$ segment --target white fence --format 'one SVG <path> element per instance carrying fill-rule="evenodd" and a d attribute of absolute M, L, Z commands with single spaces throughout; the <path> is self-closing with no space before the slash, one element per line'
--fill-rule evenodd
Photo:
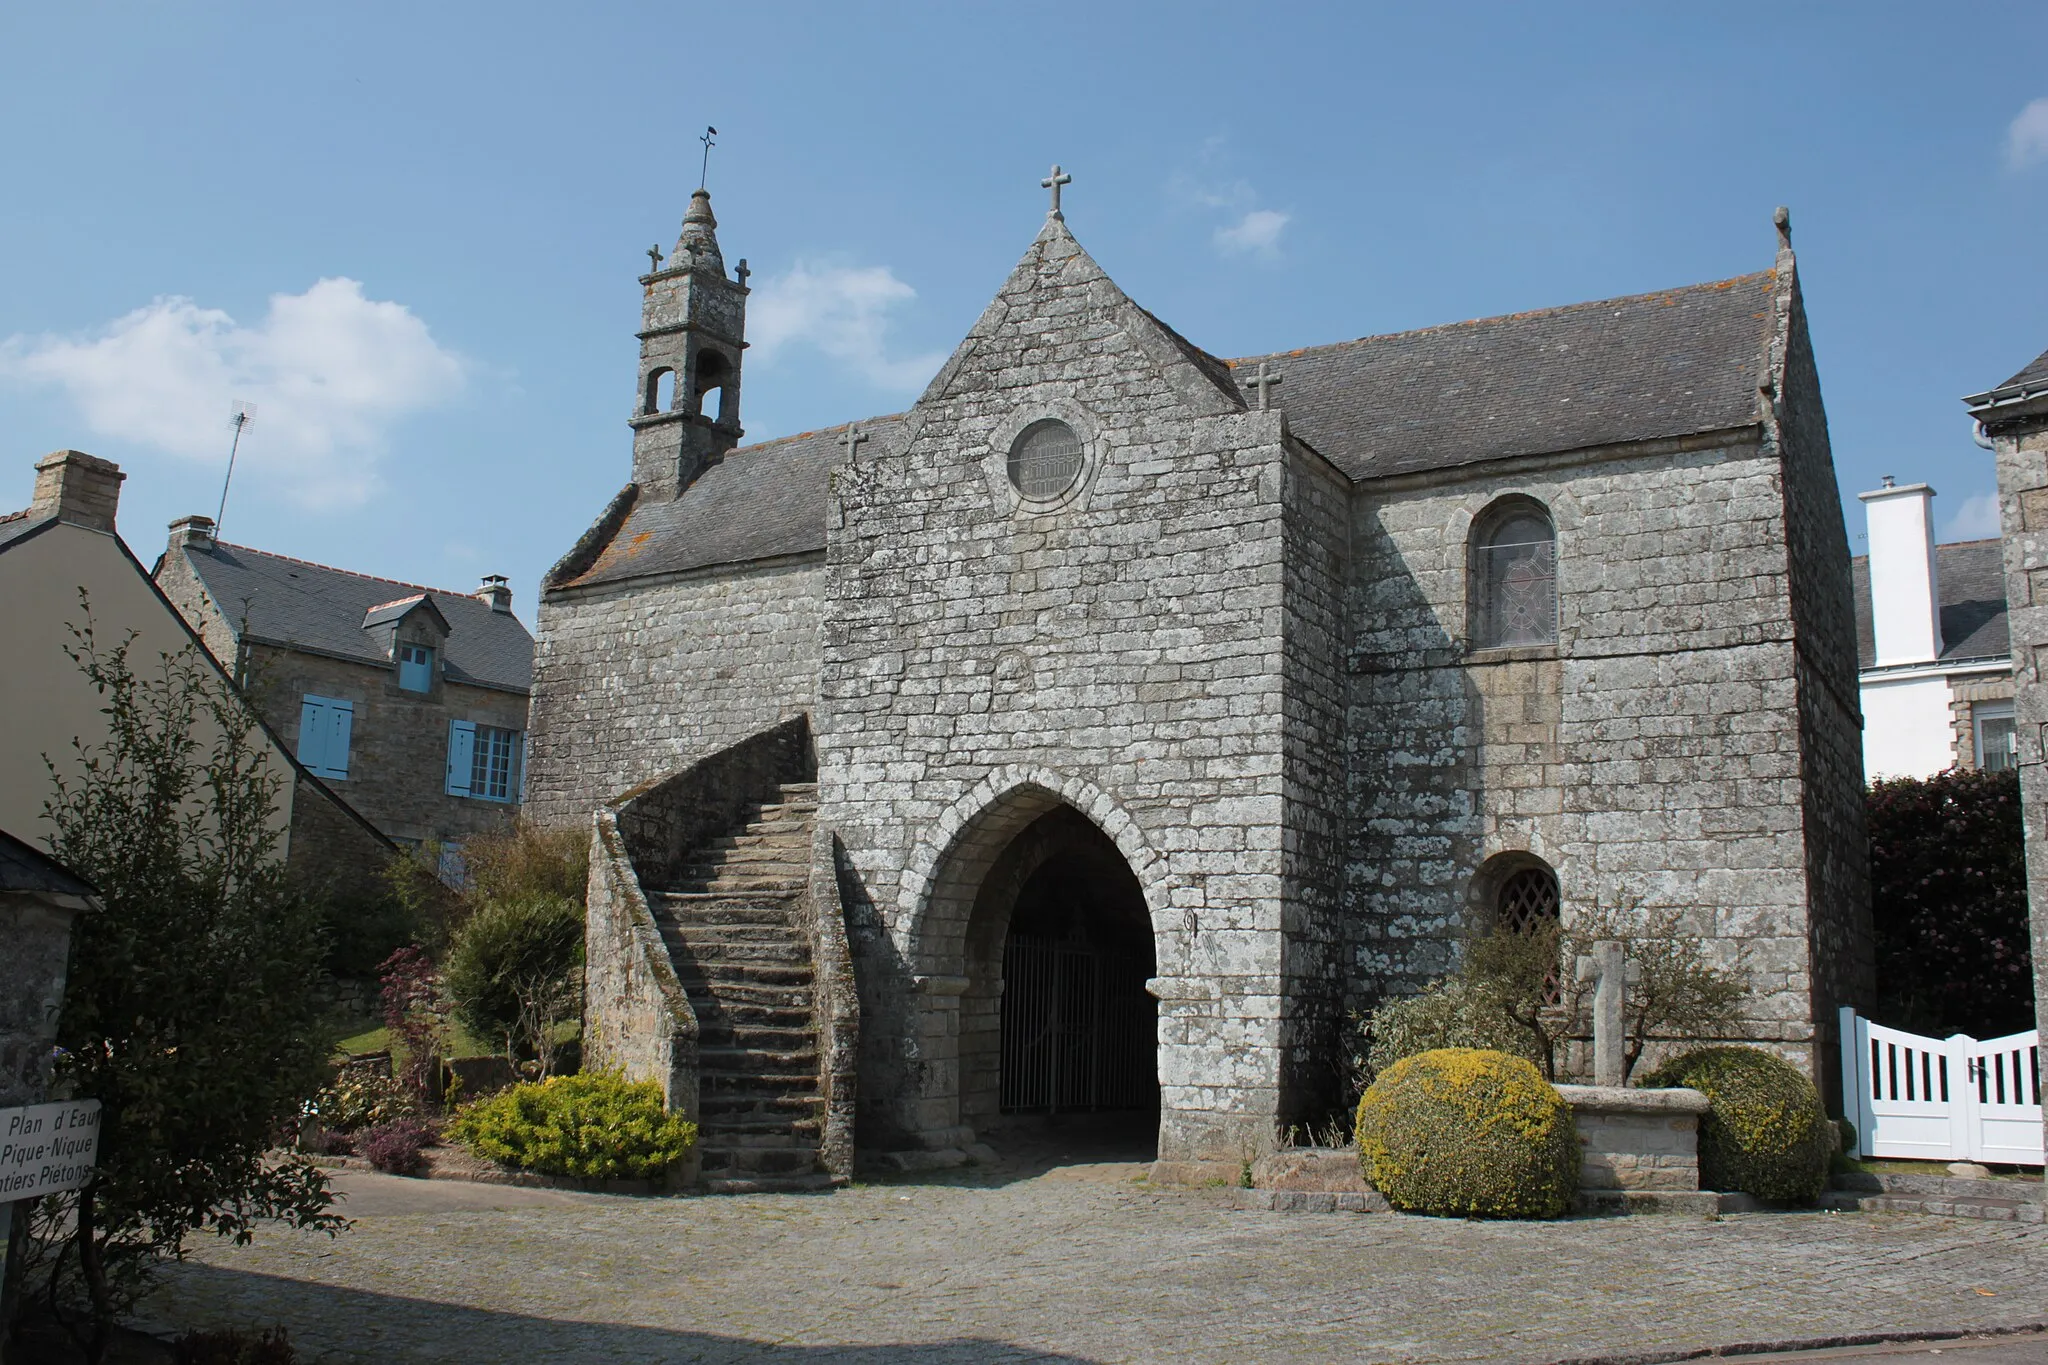
<path fill-rule="evenodd" d="M 1943 1161 L 1963 1160 L 2024 1165 L 2044 1165 L 2039 1031 L 1980 1041 L 1959 1033 L 1941 1041 L 1877 1025 L 1844 1007 L 1840 1015 L 1846 1114 L 1856 1128 L 1862 1156 Z"/>

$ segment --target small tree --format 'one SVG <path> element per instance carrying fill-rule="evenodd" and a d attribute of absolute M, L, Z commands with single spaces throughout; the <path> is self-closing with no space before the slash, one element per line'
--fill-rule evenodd
<path fill-rule="evenodd" d="M 552 1070 L 555 1028 L 577 1010 L 583 952 L 583 907 L 560 895 L 530 894 L 507 900 L 487 900 L 461 925 L 450 948 L 446 979 L 457 1017 L 476 1035 L 503 1037 L 508 1060 L 516 1061 L 521 1050 L 539 1062 L 543 1074 Z"/>
<path fill-rule="evenodd" d="M 1570 969 L 1599 940 L 1619 940 L 1641 976 L 1625 990 L 1625 1064 L 1631 1073 L 1651 1041 L 1711 1039 L 1731 1028 L 1747 988 L 1743 971 L 1714 966 L 1700 937 L 1685 931 L 1682 914 L 1675 910 L 1645 911 L 1638 900 L 1620 899 L 1578 912 L 1569 930 L 1554 920 L 1522 927 L 1499 925 L 1467 941 L 1457 969 L 1416 996 L 1384 1002 L 1362 1021 L 1362 1044 L 1355 1050 L 1354 1079 L 1362 1083 L 1406 1055 L 1442 1047 L 1469 1047 L 1505 1051 L 1530 1058 L 1551 1082 L 1560 1079 L 1566 1042 L 1589 1035 L 1591 988 Z"/>
<path fill-rule="evenodd" d="M 2034 1007 L 2020 794 L 2017 773 L 1951 770 L 1927 779 L 1888 779 L 1873 783 L 1867 795 L 1878 1013 L 1883 1023 L 1939 1036 L 1959 1031 L 1990 1038 L 2032 1027 Z"/>
<path fill-rule="evenodd" d="M 96 883 L 104 910 L 79 919 L 59 1031 L 60 1083 L 103 1104 L 97 1168 L 85 1188 L 41 1201 L 35 1218 L 42 1292 L 61 1316 L 82 1300 L 90 1314 L 92 1358 L 103 1358 L 114 1319 L 146 1285 L 150 1270 L 203 1228 L 244 1243 L 265 1219 L 333 1232 L 341 1228 L 324 1172 L 300 1159 L 271 1160 L 265 1153 L 321 1085 L 325 1047 L 315 987 L 323 948 L 318 910 L 285 874 L 277 816 L 285 779 L 255 737 L 256 723 L 240 697 L 189 647 L 139 674 L 129 657 L 135 635 L 108 649 L 94 635 L 89 601 L 80 592 L 84 620 L 66 651 L 103 702 L 107 737 L 96 745 L 73 740 L 76 762 L 69 775 L 47 758 L 55 793 L 45 804 L 53 853 Z"/>

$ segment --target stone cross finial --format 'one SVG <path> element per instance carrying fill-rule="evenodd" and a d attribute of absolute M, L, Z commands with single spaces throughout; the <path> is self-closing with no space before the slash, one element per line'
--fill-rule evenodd
<path fill-rule="evenodd" d="M 1049 218 L 1064 219 L 1061 204 L 1061 190 L 1064 185 L 1071 183 L 1073 176 L 1064 172 L 1056 162 L 1052 167 L 1050 176 L 1041 181 L 1041 186 L 1050 190 L 1050 199 Z"/>
<path fill-rule="evenodd" d="M 739 285 L 743 288 L 747 287 L 747 282 L 751 273 L 750 268 L 745 258 L 740 258 L 735 272 Z"/>
<path fill-rule="evenodd" d="M 651 262 L 650 274 L 660 270 L 664 258 L 664 254 L 658 245 L 649 246 L 646 252 Z"/>
<path fill-rule="evenodd" d="M 849 426 L 842 440 L 846 450 L 846 458 L 849 465 L 855 462 L 858 445 L 872 439 L 869 435 L 863 432 L 856 426 Z"/>
<path fill-rule="evenodd" d="M 1256 390 L 1258 395 L 1258 410 L 1265 411 L 1270 409 L 1270 389 L 1283 382 L 1283 376 L 1276 372 L 1270 371 L 1268 362 L 1261 360 L 1256 374 L 1245 382 L 1247 387 Z"/>
<path fill-rule="evenodd" d="M 1640 965 L 1625 960 L 1624 945 L 1615 939 L 1594 942 L 1591 955 L 1580 955 L 1576 961 L 1576 979 L 1596 983 L 1593 1011 L 1594 1045 L 1594 1085 L 1619 1087 L 1626 1083 L 1624 986 L 1640 980 Z"/>

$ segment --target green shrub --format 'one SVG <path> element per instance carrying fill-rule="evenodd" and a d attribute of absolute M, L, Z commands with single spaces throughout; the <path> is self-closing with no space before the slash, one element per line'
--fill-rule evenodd
<path fill-rule="evenodd" d="M 365 1067 L 347 1067 L 312 1101 L 311 1110 L 323 1126 L 336 1132 L 351 1132 L 388 1123 L 398 1119 L 418 1117 L 419 1108 L 413 1096 L 398 1078 L 378 1074 Z"/>
<path fill-rule="evenodd" d="M 1787 1061 L 1757 1048 L 1717 1045 L 1685 1054 L 1656 1069 L 1643 1083 L 1650 1088 L 1685 1087 L 1703 1092 L 1711 1103 L 1698 1132 L 1700 1173 L 1703 1187 L 1724 1191 L 1740 1191 L 1768 1200 L 1809 1201 L 1825 1186 L 1832 1155 L 1839 1148 L 1840 1132 L 1828 1119 L 1814 1084 Z"/>
<path fill-rule="evenodd" d="M 578 902 L 558 895 L 532 894 L 513 899 L 483 901 L 455 933 L 442 976 L 457 1019 L 476 1036 L 503 1039 L 508 1057 L 523 1045 L 529 1056 L 545 1052 L 556 1024 L 574 1013 L 576 987 L 583 948 L 584 912 Z"/>
<path fill-rule="evenodd" d="M 1534 1063 L 1529 1033 L 1498 1009 L 1495 999 L 1461 975 L 1434 981 L 1418 994 L 1391 1000 L 1376 1007 L 1365 1020 L 1363 1046 L 1354 1062 L 1359 1086 L 1366 1086 L 1402 1059 L 1430 1050 L 1449 1048 L 1478 1048 L 1528 1057 Z"/>
<path fill-rule="evenodd" d="M 697 1127 L 664 1111 L 659 1086 L 653 1082 L 631 1083 L 615 1073 L 554 1077 L 542 1082 L 521 1084 L 461 1110 L 447 1132 L 485 1159 L 545 1174 L 591 1179 L 649 1179 L 684 1161 L 697 1140 Z"/>
<path fill-rule="evenodd" d="M 1568 1210 L 1576 1193 L 1581 1157 L 1571 1110 L 1529 1060 L 1501 1052 L 1467 1048 L 1445 1048 L 1420 1053 L 1395 1063 L 1369 1088 L 1359 1103 L 1356 1132 L 1364 1176 L 1398 1210 L 1439 1215 L 1532 1218 L 1554 1217 Z"/>

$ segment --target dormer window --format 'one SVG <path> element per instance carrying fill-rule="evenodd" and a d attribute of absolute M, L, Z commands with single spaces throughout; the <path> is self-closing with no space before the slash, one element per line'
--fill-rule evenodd
<path fill-rule="evenodd" d="M 398 682 L 401 689 L 424 693 L 432 691 L 433 683 L 434 651 L 431 647 L 415 644 L 400 644 L 399 649 Z"/>

